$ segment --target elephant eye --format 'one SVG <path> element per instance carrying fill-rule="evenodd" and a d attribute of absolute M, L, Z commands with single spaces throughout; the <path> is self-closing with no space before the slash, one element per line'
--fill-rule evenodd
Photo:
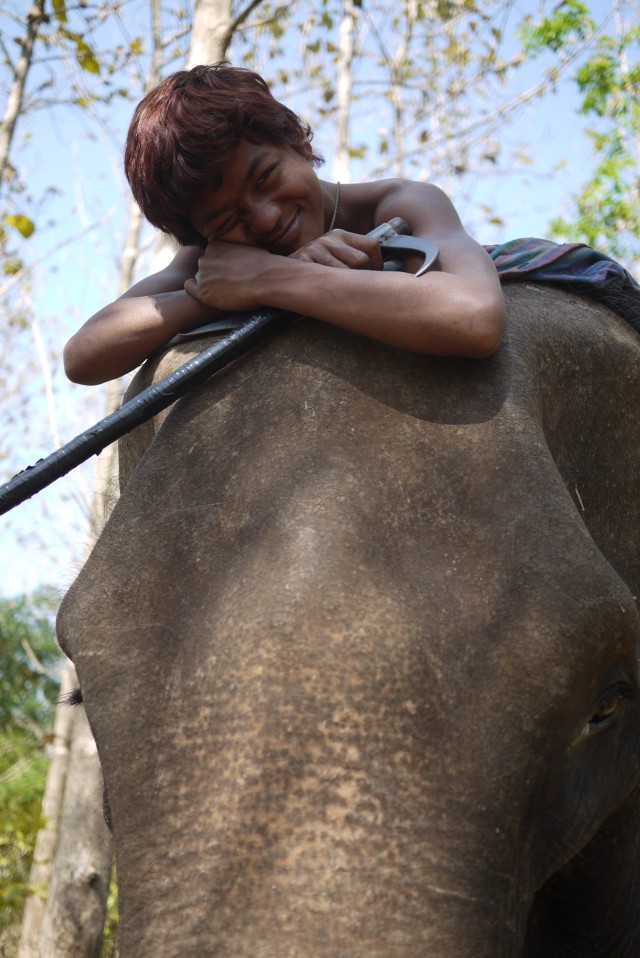
<path fill-rule="evenodd" d="M 600 702 L 589 722 L 590 726 L 596 726 L 604 723 L 609 719 L 617 712 L 621 702 L 628 701 L 640 701 L 640 691 L 626 684 L 620 684 L 620 685 L 608 691 Z"/>
<path fill-rule="evenodd" d="M 623 697 L 620 692 L 615 692 L 604 699 L 600 704 L 597 710 L 593 715 L 590 721 L 591 725 L 601 724 L 609 718 L 616 712 Z"/>

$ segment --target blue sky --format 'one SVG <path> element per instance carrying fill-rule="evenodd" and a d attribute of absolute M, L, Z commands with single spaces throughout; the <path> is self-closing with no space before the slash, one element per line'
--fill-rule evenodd
<path fill-rule="evenodd" d="M 117 261 L 122 242 L 127 197 L 121 172 L 120 147 L 132 107 L 124 102 L 114 136 L 99 138 L 82 117 L 57 114 L 40 115 L 33 127 L 28 156 L 28 178 L 35 187 L 55 180 L 60 193 L 48 204 L 47 217 L 56 222 L 31 240 L 31 252 L 42 261 L 36 269 L 32 295 L 34 310 L 50 350 L 58 420 L 62 441 L 67 441 L 102 416 L 101 393 L 95 389 L 66 384 L 56 352 L 86 318 L 117 295 Z M 533 163 L 516 171 L 509 163 L 494 176 L 478 175 L 467 183 L 464 195 L 454 178 L 443 185 L 456 204 L 464 222 L 480 242 L 490 243 L 525 235 L 546 235 L 549 220 L 570 204 L 571 195 L 590 168 L 589 147 L 582 131 L 586 121 L 577 114 L 578 96 L 569 78 L 560 84 L 559 92 L 522 109 L 513 121 L 504 125 L 499 134 L 505 158 L 525 144 Z M 84 538 L 83 516 L 77 504 L 83 486 L 90 489 L 95 459 L 74 475 L 60 482 L 0 521 L 0 588 L 5 596 L 29 590 L 43 581 L 64 590 L 73 578 L 82 559 Z M 17 438 L 11 465 L 17 470 L 53 449 L 44 403 L 34 405 L 34 421 L 23 448 Z M 530 63 L 519 73 L 513 92 L 527 88 L 539 79 L 545 60 Z M 504 228 L 489 224 L 482 205 L 492 208 L 504 220 Z M 320 175 L 330 179 L 331 143 L 316 142 L 329 161 Z M 599 0 L 590 5 L 596 19 L 609 10 L 609 4 Z"/>

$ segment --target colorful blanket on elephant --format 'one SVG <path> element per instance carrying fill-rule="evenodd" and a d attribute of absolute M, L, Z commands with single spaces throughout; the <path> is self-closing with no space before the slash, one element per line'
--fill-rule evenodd
<path fill-rule="evenodd" d="M 640 285 L 622 265 L 604 254 L 584 244 L 576 243 L 559 244 L 546 240 L 532 237 L 513 240 L 500 245 L 485 246 L 496 266 L 501 282 L 521 280 L 555 284 L 569 291 L 573 291 L 594 298 L 620 315 L 640 333 Z"/>

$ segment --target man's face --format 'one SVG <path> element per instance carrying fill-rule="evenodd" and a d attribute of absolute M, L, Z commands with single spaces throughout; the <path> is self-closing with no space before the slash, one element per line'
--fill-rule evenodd
<path fill-rule="evenodd" d="M 206 195 L 191 213 L 190 223 L 206 239 L 219 239 L 232 243 L 262 247 L 271 252 L 286 256 L 325 232 L 325 208 L 319 180 L 309 162 L 291 148 L 264 142 L 255 143 L 242 139 L 222 172 L 222 183 L 219 188 Z"/>

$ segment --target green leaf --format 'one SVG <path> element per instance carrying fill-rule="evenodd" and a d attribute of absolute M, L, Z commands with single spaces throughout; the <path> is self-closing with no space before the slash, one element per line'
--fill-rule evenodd
<path fill-rule="evenodd" d="M 67 23 L 66 4 L 66 0 L 52 0 L 53 8 L 56 20 L 60 23 Z"/>
<path fill-rule="evenodd" d="M 77 56 L 77 60 L 82 69 L 94 74 L 100 74 L 100 65 L 97 59 L 93 53 L 79 53 Z"/>
<path fill-rule="evenodd" d="M 15 275 L 23 268 L 23 263 L 18 257 L 8 257 L 3 261 L 2 270 L 3 274 L 8 276 Z"/>
<path fill-rule="evenodd" d="M 6 224 L 14 227 L 24 238 L 28 238 L 35 232 L 35 225 L 30 218 L 23 214 L 11 214 L 4 217 Z"/>
<path fill-rule="evenodd" d="M 586 37 L 595 27 L 594 22 L 590 16 L 588 7 L 579 0 L 564 0 L 558 4 L 551 15 L 540 20 L 538 24 L 531 24 L 531 17 L 526 17 L 519 31 L 526 52 L 533 54 L 549 49 L 553 52 L 557 52 L 574 40 L 583 41 Z"/>
<path fill-rule="evenodd" d="M 59 33 L 76 45 L 76 59 L 81 68 L 91 73 L 96 74 L 100 74 L 100 64 L 92 48 L 79 33 L 62 28 Z"/>

